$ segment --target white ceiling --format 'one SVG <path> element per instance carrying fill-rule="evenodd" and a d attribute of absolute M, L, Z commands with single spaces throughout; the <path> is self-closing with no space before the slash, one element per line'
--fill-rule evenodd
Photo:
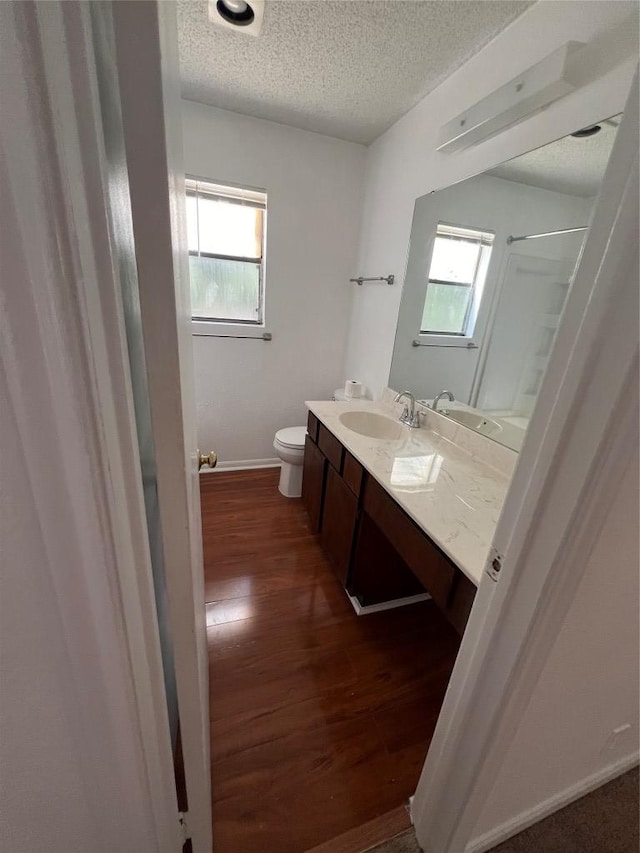
<path fill-rule="evenodd" d="M 202 0 L 179 0 L 178 18 L 182 88 L 184 98 L 356 142 L 370 143 L 530 6 L 531 0 L 267 0 L 262 32 L 259 38 L 217 27 L 209 21 L 207 3 Z"/>
<path fill-rule="evenodd" d="M 491 170 L 488 174 L 525 184 L 581 197 L 592 197 L 598 193 L 609 158 L 621 116 L 599 122 L 601 128 L 600 132 L 593 136 L 580 139 L 570 135 L 520 156 Z"/>

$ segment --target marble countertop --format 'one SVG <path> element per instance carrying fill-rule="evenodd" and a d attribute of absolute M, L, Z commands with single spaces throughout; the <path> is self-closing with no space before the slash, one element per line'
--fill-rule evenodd
<path fill-rule="evenodd" d="M 455 433 L 448 437 L 439 431 L 440 415 L 427 415 L 426 425 L 416 430 L 403 425 L 401 437 L 396 440 L 376 439 L 357 433 L 340 422 L 340 415 L 349 411 L 370 411 L 397 420 L 400 408 L 381 402 L 355 400 L 351 402 L 310 401 L 306 403 L 308 408 L 386 490 L 418 525 L 462 571 L 475 585 L 479 584 L 510 479 L 507 473 L 481 459 L 477 450 L 472 453 L 455 441 Z M 487 452 L 490 459 L 492 441 L 487 443 Z"/>

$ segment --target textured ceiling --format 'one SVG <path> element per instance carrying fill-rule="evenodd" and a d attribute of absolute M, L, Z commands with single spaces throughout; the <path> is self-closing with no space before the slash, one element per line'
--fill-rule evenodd
<path fill-rule="evenodd" d="M 178 2 L 180 57 L 183 97 L 195 101 L 361 143 L 370 143 L 531 5 L 531 0 L 340 0 L 267 0 L 262 32 L 259 38 L 217 27 L 209 21 L 206 1 Z"/>
<path fill-rule="evenodd" d="M 490 171 L 492 175 L 525 184 L 577 196 L 592 197 L 598 193 L 609 158 L 621 116 L 600 123 L 601 130 L 597 135 L 580 139 L 569 135 L 561 139 L 513 159 Z"/>

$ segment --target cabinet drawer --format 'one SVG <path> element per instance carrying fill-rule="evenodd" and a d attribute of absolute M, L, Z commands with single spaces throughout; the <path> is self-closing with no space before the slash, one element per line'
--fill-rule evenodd
<path fill-rule="evenodd" d="M 452 583 L 456 569 L 441 553 L 422 530 L 416 525 L 375 480 L 368 478 L 366 484 L 363 508 L 383 533 L 438 605 L 446 610 L 449 600 Z"/>
<path fill-rule="evenodd" d="M 342 464 L 344 449 L 339 440 L 320 422 L 318 432 L 318 446 L 324 455 L 335 469 L 338 473 L 342 473 Z"/>
<path fill-rule="evenodd" d="M 363 480 L 364 469 L 349 452 L 345 450 L 343 468 L 343 478 L 346 483 L 357 498 L 360 494 Z"/>
<path fill-rule="evenodd" d="M 309 412 L 308 417 L 307 428 L 307 432 L 313 442 L 317 444 L 318 436 L 318 432 L 319 422 L 315 415 L 311 412 Z"/>

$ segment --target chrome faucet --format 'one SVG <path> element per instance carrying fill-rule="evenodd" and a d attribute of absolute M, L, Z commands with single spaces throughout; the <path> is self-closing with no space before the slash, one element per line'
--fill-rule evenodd
<path fill-rule="evenodd" d="M 438 403 L 440 402 L 441 398 L 446 396 L 450 402 L 454 402 L 455 398 L 451 391 L 443 390 L 433 398 L 431 409 L 432 408 L 433 411 L 437 411 Z"/>
<path fill-rule="evenodd" d="M 400 421 L 411 428 L 418 428 L 420 425 L 421 412 L 415 410 L 415 397 L 410 391 L 401 391 L 395 398 L 395 402 L 400 402 L 404 397 L 408 401 L 400 417 Z"/>

